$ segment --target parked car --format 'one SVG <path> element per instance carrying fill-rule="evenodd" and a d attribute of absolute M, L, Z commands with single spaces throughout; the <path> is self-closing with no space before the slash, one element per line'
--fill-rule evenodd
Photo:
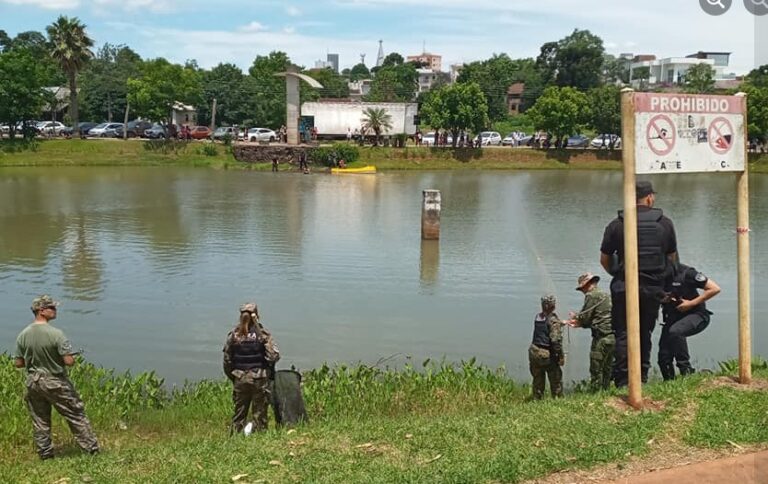
<path fill-rule="evenodd" d="M 81 136 L 86 136 L 91 128 L 97 126 L 97 123 L 89 122 L 79 122 L 78 124 Z M 64 128 L 61 132 L 61 136 L 72 136 L 74 132 L 73 126 L 69 126 Z"/>
<path fill-rule="evenodd" d="M 121 127 L 123 123 L 102 123 L 90 129 L 88 135 L 98 137 L 107 137 L 114 136 L 114 131 L 117 127 Z"/>
<path fill-rule="evenodd" d="M 421 143 L 425 146 L 435 146 L 435 132 L 430 132 L 423 135 Z M 452 146 L 453 138 L 450 132 L 447 136 L 446 142 L 448 146 Z"/>
<path fill-rule="evenodd" d="M 614 134 L 600 134 L 592 140 L 590 144 L 593 148 L 602 149 L 609 149 L 612 142 L 613 144 L 613 148 L 617 149 L 621 149 L 621 139 L 618 135 Z"/>
<path fill-rule="evenodd" d="M 164 125 L 156 123 L 149 128 L 144 131 L 144 137 L 152 139 L 167 138 L 170 130 Z"/>
<path fill-rule="evenodd" d="M 502 139 L 502 146 L 516 146 L 524 144 L 521 141 L 524 139 L 528 139 L 526 133 L 520 131 L 510 133 Z"/>
<path fill-rule="evenodd" d="M 199 140 L 201 139 L 205 139 L 209 137 L 211 133 L 211 131 L 208 127 L 204 126 L 196 126 L 190 129 L 190 134 L 191 138 Z"/>
<path fill-rule="evenodd" d="M 273 130 L 266 128 L 250 128 L 247 133 L 247 140 L 251 142 L 262 142 L 264 141 L 273 142 L 277 140 L 277 134 Z"/>
<path fill-rule="evenodd" d="M 141 137 L 145 136 L 145 131 L 153 126 L 151 122 L 139 120 L 135 120 L 128 123 L 124 130 L 121 125 L 121 127 L 115 130 L 115 136 L 119 138 L 124 137 L 124 131 L 127 132 L 127 138 Z"/>
<path fill-rule="evenodd" d="M 498 132 L 492 131 L 484 131 L 474 138 L 474 141 L 477 142 L 479 136 L 481 141 L 481 145 L 485 146 L 496 145 L 501 145 L 502 141 L 502 137 Z"/>
<path fill-rule="evenodd" d="M 238 131 L 237 128 L 229 126 L 229 127 L 222 126 L 217 128 L 209 137 L 213 140 L 223 140 L 228 134 L 233 140 L 237 138 Z"/>
<path fill-rule="evenodd" d="M 584 148 L 588 147 L 590 143 L 590 139 L 586 136 L 581 134 L 570 136 L 567 140 L 567 148 Z"/>

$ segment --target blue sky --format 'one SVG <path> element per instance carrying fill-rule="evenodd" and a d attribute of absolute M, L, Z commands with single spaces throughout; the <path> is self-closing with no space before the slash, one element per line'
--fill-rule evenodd
<path fill-rule="evenodd" d="M 588 29 L 602 38 L 609 53 L 650 53 L 661 57 L 682 56 L 701 50 L 733 52 L 730 71 L 744 74 L 755 66 L 755 20 L 738 0 L 727 14 L 716 18 L 703 14 L 697 0 L 515 0 L 478 2 L 474 0 L 254 0 L 248 1 L 224 0 L 0 0 L 0 28 L 12 35 L 24 30 L 42 30 L 60 14 L 80 17 L 97 43 L 127 44 L 145 58 L 162 56 L 179 63 L 194 57 L 202 67 L 210 67 L 220 62 L 232 62 L 246 69 L 255 57 L 276 50 L 286 51 L 295 63 L 311 67 L 328 52 L 340 53 L 341 68 L 353 66 L 364 52 L 369 66 L 375 62 L 379 39 L 383 40 L 385 52 L 395 51 L 405 55 L 420 53 L 425 42 L 427 51 L 443 54 L 444 71 L 451 64 L 488 58 L 494 53 L 506 53 L 512 57 L 536 56 L 542 43 L 562 38 L 575 28 Z M 768 33 L 767 16 L 760 19 L 762 33 Z"/>

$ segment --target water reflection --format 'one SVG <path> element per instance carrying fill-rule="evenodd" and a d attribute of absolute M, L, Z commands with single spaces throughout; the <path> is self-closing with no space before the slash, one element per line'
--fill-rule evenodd
<path fill-rule="evenodd" d="M 440 256 L 440 244 L 439 240 L 421 240 L 420 263 L 420 280 L 423 286 L 431 286 L 437 283 L 439 274 Z"/>

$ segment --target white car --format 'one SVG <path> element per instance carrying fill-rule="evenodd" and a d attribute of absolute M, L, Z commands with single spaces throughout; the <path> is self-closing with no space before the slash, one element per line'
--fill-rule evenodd
<path fill-rule="evenodd" d="M 618 135 L 614 134 L 600 134 L 591 141 L 590 146 L 593 148 L 602 149 L 600 148 L 609 149 L 612 141 L 614 144 L 613 149 L 621 149 L 621 139 Z"/>
<path fill-rule="evenodd" d="M 493 131 L 483 131 L 478 135 L 481 140 L 481 145 L 485 146 L 496 145 L 501 145 L 502 141 L 502 137 L 501 137 L 500 133 Z M 478 139 L 475 137 L 475 141 Z"/>
<path fill-rule="evenodd" d="M 423 146 L 435 146 L 435 132 L 431 132 L 423 135 L 421 142 Z M 448 133 L 446 143 L 447 141 L 447 146 L 452 146 L 453 140 L 452 135 Z"/>
<path fill-rule="evenodd" d="M 266 128 L 250 128 L 247 133 L 247 140 L 251 142 L 259 142 L 263 141 L 274 142 L 277 140 L 277 134 L 273 130 Z"/>
<path fill-rule="evenodd" d="M 59 136 L 66 127 L 63 123 L 59 122 L 43 122 L 37 124 L 36 128 L 38 132 L 43 135 L 48 135 Z"/>
<path fill-rule="evenodd" d="M 119 127 L 122 127 L 122 123 L 102 123 L 90 129 L 87 136 L 98 137 L 105 137 L 114 135 L 115 129 Z"/>

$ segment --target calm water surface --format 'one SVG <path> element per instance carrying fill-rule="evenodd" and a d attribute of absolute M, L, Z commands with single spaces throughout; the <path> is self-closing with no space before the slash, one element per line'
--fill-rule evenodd
<path fill-rule="evenodd" d="M 273 331 L 284 356 L 281 365 L 306 369 L 324 362 L 372 362 L 397 354 L 391 364 L 403 364 L 409 355 L 417 365 L 426 358 L 456 360 L 474 357 L 491 366 L 505 365 L 512 377 L 528 380 L 527 353 L 539 297 L 548 290 L 557 293 L 561 317 L 581 306 L 582 298 L 574 288 L 578 273 L 589 270 L 602 274 L 598 261 L 602 231 L 621 203 L 621 173 L 609 172 L 538 172 L 381 174 L 374 176 L 346 176 L 251 173 L 169 168 L 27 168 L 0 169 L 0 351 L 12 351 L 16 334 L 32 319 L 28 307 L 35 294 L 50 292 L 63 301 L 59 324 L 96 364 L 136 371 L 154 369 L 171 383 L 220 376 L 222 339 L 237 320 L 239 303 L 257 300 L 266 326 Z M 692 354 L 702 367 L 737 354 L 735 210 L 735 178 L 730 175 L 670 175 L 655 179 L 658 203 L 676 223 L 682 260 L 705 272 L 723 286 L 723 293 L 712 302 L 713 322 L 703 334 L 690 339 Z M 754 346 L 757 353 L 768 355 L 766 235 L 768 227 L 768 176 L 751 176 L 752 258 Z M 420 241 L 421 190 L 437 188 L 443 195 L 442 238 L 438 243 Z M 586 378 L 590 335 L 587 330 L 569 330 L 567 380 Z"/>

